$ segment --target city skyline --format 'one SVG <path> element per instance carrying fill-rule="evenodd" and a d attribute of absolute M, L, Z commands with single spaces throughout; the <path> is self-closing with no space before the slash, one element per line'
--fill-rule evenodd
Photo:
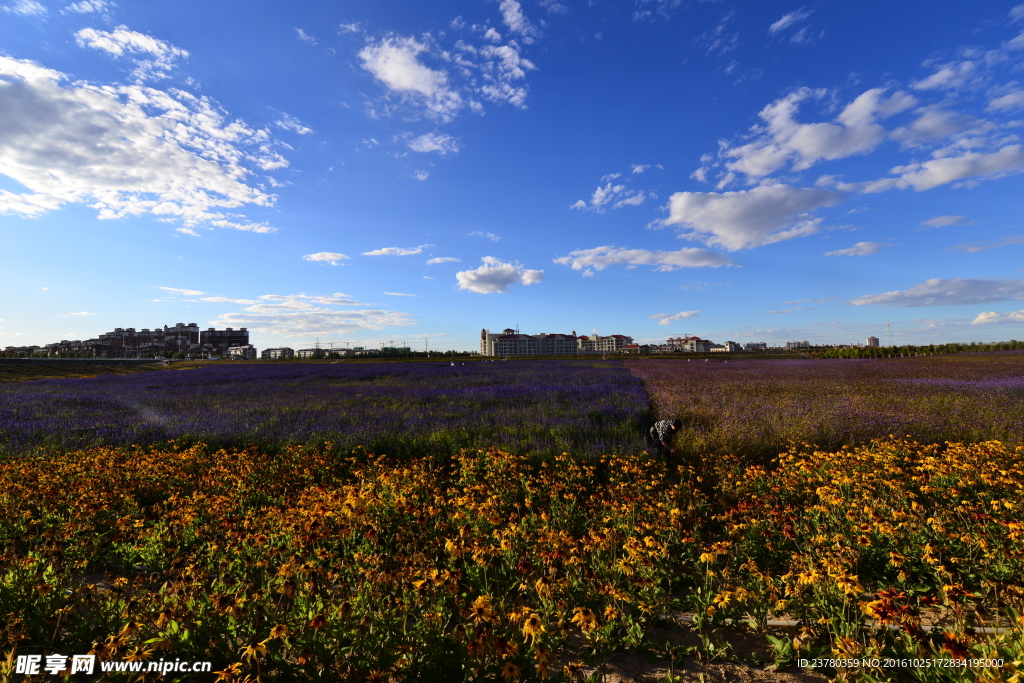
<path fill-rule="evenodd" d="M 638 344 L 694 334 L 716 340 L 851 344 L 873 336 L 902 345 L 1019 339 L 1024 331 L 1024 225 L 1021 221 L 1024 109 L 1024 3 L 741 4 L 655 0 L 335 3 L 307 8 L 255 2 L 243 11 L 194 3 L 115 3 L 108 0 L 0 0 L 0 231 L 0 348 L 86 339 L 131 320 L 196 320 L 201 328 L 247 327 L 258 348 L 340 344 L 471 350 L 479 346 L 479 328 L 631 335 Z"/>

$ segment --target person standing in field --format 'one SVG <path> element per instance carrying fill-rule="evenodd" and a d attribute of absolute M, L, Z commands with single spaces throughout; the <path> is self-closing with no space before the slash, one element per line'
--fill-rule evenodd
<path fill-rule="evenodd" d="M 682 422 L 679 418 L 671 420 L 661 420 L 655 423 L 649 430 L 649 438 L 656 453 L 668 460 L 670 454 L 677 452 L 672 444 L 675 434 L 682 427 Z"/>

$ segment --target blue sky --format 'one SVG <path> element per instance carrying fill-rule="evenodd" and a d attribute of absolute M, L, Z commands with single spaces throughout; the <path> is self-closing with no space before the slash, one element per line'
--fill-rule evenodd
<path fill-rule="evenodd" d="M 116 327 L 150 327 L 181 322 L 249 328 L 257 347 L 324 342 L 474 349 L 481 328 L 630 335 L 646 342 L 694 333 L 718 341 L 852 343 L 891 332 L 900 344 L 1024 338 L 1024 60 L 1024 4 L 947 2 L 682 2 L 674 0 L 509 0 L 466 2 L 223 3 L 0 0 L 0 346 L 89 338 Z"/>

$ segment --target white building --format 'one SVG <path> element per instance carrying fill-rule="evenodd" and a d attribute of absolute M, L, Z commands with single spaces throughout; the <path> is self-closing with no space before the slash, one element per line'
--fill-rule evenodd
<path fill-rule="evenodd" d="M 253 345 L 245 345 L 231 346 L 228 350 L 228 356 L 231 358 L 249 360 L 255 360 L 257 357 L 257 350 Z"/>
<path fill-rule="evenodd" d="M 680 338 L 668 338 L 666 344 L 673 352 L 686 352 L 703 353 L 710 352 L 716 345 L 709 340 L 703 339 L 697 336 L 688 336 Z"/>
<path fill-rule="evenodd" d="M 481 330 L 480 347 L 480 354 L 486 356 L 560 355 L 570 355 L 586 353 L 620 352 L 624 346 L 633 344 L 633 338 L 624 335 L 592 336 L 577 336 L 574 330 L 570 335 L 558 333 L 540 333 L 535 335 L 521 334 L 510 328 L 506 328 L 499 334 L 492 334 L 486 329 Z"/>
<path fill-rule="evenodd" d="M 295 354 L 294 350 L 288 347 L 282 347 L 278 348 L 269 348 L 264 350 L 261 355 L 261 359 L 287 359 L 294 358 Z"/>
<path fill-rule="evenodd" d="M 767 342 L 751 342 L 744 344 L 743 349 L 746 351 L 766 351 L 768 347 Z"/>
<path fill-rule="evenodd" d="M 866 341 L 866 347 L 880 347 L 880 342 L 878 338 L 873 336 L 869 336 Z"/>

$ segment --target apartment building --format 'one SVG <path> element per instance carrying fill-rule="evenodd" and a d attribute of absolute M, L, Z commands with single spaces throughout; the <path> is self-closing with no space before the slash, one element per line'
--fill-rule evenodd
<path fill-rule="evenodd" d="M 667 338 L 666 344 L 672 352 L 681 352 L 704 353 L 711 351 L 715 344 L 709 340 L 703 339 L 697 336 L 688 336 L 679 338 Z"/>
<path fill-rule="evenodd" d="M 266 349 L 261 353 L 261 358 L 266 360 L 279 359 L 289 359 L 295 357 L 295 351 L 288 347 L 280 347 L 278 348 L 272 348 Z"/>
<path fill-rule="evenodd" d="M 625 346 L 633 343 L 633 338 L 624 335 L 592 336 L 577 336 L 574 330 L 571 334 L 554 333 L 522 334 L 511 328 L 506 328 L 499 334 L 493 334 L 482 328 L 480 342 L 480 354 L 486 356 L 558 355 L 570 355 L 586 353 L 620 352 Z"/>

